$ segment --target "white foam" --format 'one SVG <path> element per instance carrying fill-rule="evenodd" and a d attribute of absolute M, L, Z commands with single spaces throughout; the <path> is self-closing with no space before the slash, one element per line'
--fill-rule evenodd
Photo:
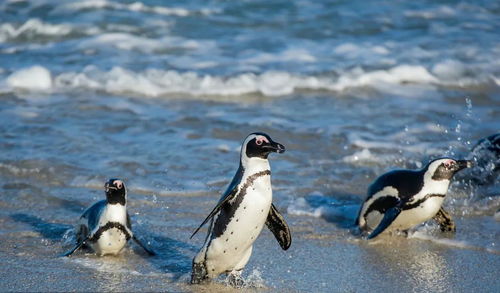
<path fill-rule="evenodd" d="M 247 58 L 242 61 L 246 63 L 256 64 L 260 64 L 278 62 L 313 62 L 317 61 L 317 58 L 313 56 L 310 52 L 303 48 L 290 48 L 282 52 L 276 54 L 266 53 L 261 53 L 255 56 Z"/>
<path fill-rule="evenodd" d="M 18 167 L 14 165 L 4 163 L 0 163 L 0 169 L 4 169 L 8 172 L 16 176 L 25 176 L 33 174 L 37 174 L 41 172 L 41 169 L 39 168 L 26 168 Z"/>
<path fill-rule="evenodd" d="M 499 254 L 500 251 L 495 249 L 491 247 L 483 247 L 477 246 L 467 241 L 459 240 L 444 238 L 437 238 L 433 236 L 428 234 L 424 231 L 416 231 L 407 236 L 408 238 L 412 238 L 429 241 L 442 245 L 452 247 L 464 249 L 484 250 L 492 253 Z"/>
<path fill-rule="evenodd" d="M 317 208 L 313 208 L 308 205 L 306 199 L 302 197 L 295 199 L 287 208 L 287 213 L 291 215 L 302 216 L 308 216 L 312 217 L 319 218 L 322 216 L 322 211 L 321 207 Z"/>
<path fill-rule="evenodd" d="M 361 149 L 363 150 L 354 153 L 354 154 L 347 156 L 346 155 L 343 159 L 344 162 L 352 163 L 356 163 L 361 161 L 370 162 L 378 162 L 379 160 L 378 158 L 371 153 L 369 149 Z"/>
<path fill-rule="evenodd" d="M 301 216 L 305 216 L 317 218 L 324 218 L 329 219 L 340 218 L 347 219 L 353 222 L 358 213 L 359 205 L 330 205 L 326 204 L 315 208 L 310 206 L 307 202 L 305 198 L 299 197 L 294 200 L 287 208 L 287 213 L 292 215 Z"/>
<path fill-rule="evenodd" d="M 381 81 L 393 83 L 414 82 L 428 82 L 436 80 L 423 67 L 417 66 L 399 66 L 386 71 L 379 71 L 367 73 L 361 72 L 355 77 L 342 76 L 337 81 L 331 78 L 308 76 L 293 75 L 287 72 L 277 71 L 268 71 L 261 74 L 245 73 L 227 78 L 208 75 L 202 75 L 192 72 L 181 73 L 174 71 L 165 71 L 154 69 L 149 69 L 138 73 L 119 67 L 115 67 L 106 73 L 95 68 L 88 68 L 81 73 L 72 72 L 59 75 L 56 79 L 56 85 L 60 88 L 88 88 L 102 90 L 113 93 L 132 93 L 147 96 L 155 97 L 171 93 L 187 93 L 193 95 L 239 95 L 251 93 L 260 93 L 266 96 L 277 96 L 291 94 L 297 89 L 330 90 L 336 90 L 341 91 L 349 87 L 369 85 L 375 86 Z M 130 44 L 123 44 L 126 46 L 145 45 L 138 39 Z M 114 40 L 118 42 L 122 37 L 106 39 L 109 41 Z"/>
<path fill-rule="evenodd" d="M 138 50 L 144 52 L 152 52 L 161 48 L 162 48 L 160 41 L 137 36 L 125 33 L 104 33 L 93 38 L 89 40 L 82 44 L 85 47 L 111 46 L 123 50 Z"/>
<path fill-rule="evenodd" d="M 211 41 L 199 41 L 175 37 L 166 37 L 154 39 L 133 35 L 128 33 L 104 33 L 89 39 L 81 44 L 82 49 L 96 48 L 105 49 L 111 47 L 123 50 L 134 50 L 149 53 L 162 50 L 169 49 L 201 50 L 206 53 L 208 49 L 212 51 L 215 47 L 215 43 Z"/>
<path fill-rule="evenodd" d="M 9 23 L 4 23 L 0 25 L 0 42 L 4 42 L 9 40 L 18 38 L 21 36 L 25 36 L 29 37 L 34 35 L 51 36 L 62 36 L 70 34 L 73 30 L 72 26 L 65 24 L 51 24 L 43 22 L 38 19 L 29 19 L 24 23 L 20 25 L 16 25 Z"/>
<path fill-rule="evenodd" d="M 466 68 L 464 64 L 456 60 L 451 60 L 449 59 L 442 62 L 435 64 L 432 69 L 432 73 L 438 77 L 438 78 L 443 79 L 447 81 L 451 81 L 455 80 L 464 76 L 466 71 Z"/>
<path fill-rule="evenodd" d="M 11 87 L 14 88 L 37 91 L 47 91 L 52 89 L 52 79 L 50 71 L 45 68 L 41 66 L 36 65 L 31 67 L 19 70 L 11 74 L 6 80 L 6 84 Z"/>
<path fill-rule="evenodd" d="M 347 57 L 354 58 L 363 57 L 361 58 L 366 58 L 366 56 L 375 57 L 371 55 L 387 55 L 390 53 L 389 49 L 384 46 L 380 45 L 374 45 L 376 46 L 369 45 L 365 46 L 361 46 L 351 43 L 345 43 L 337 46 L 333 49 L 333 53 Z M 381 56 L 376 56 L 379 57 Z"/>
<path fill-rule="evenodd" d="M 341 76 L 336 84 L 335 84 L 330 88 L 340 91 L 352 87 L 371 86 L 377 88 L 379 84 L 385 84 L 383 83 L 392 84 L 415 83 L 427 84 L 430 83 L 436 83 L 439 81 L 422 66 L 412 65 L 401 65 L 388 69 L 390 70 L 377 70 L 369 72 L 366 72 L 362 69 L 358 69 L 350 74 L 344 75 Z"/>
<path fill-rule="evenodd" d="M 107 71 L 103 71 L 93 66 L 89 66 L 80 72 L 64 72 L 55 76 L 52 83 L 50 71 L 42 67 L 36 66 L 13 73 L 6 81 L 7 86 L 11 88 L 23 88 L 33 90 L 41 90 L 72 91 L 76 89 L 102 91 L 113 94 L 153 97 L 166 96 L 170 94 L 187 94 L 193 96 L 234 96 L 255 93 L 270 97 L 288 95 L 300 90 L 324 90 L 341 92 L 350 88 L 363 87 L 370 87 L 386 93 L 395 93 L 407 97 L 417 97 L 430 90 L 433 84 L 446 84 L 452 81 L 441 81 L 422 66 L 404 65 L 399 65 L 386 70 L 366 71 L 360 68 L 356 68 L 343 73 L 337 78 L 330 76 L 322 76 L 300 75 L 282 71 L 266 71 L 260 74 L 248 73 L 243 73 L 227 77 L 200 74 L 192 71 L 180 72 L 171 70 L 149 69 L 137 72 L 117 66 Z M 159 40 L 153 40 L 122 33 L 102 34 L 90 40 L 85 46 L 95 45 L 100 46 L 107 44 L 129 50 L 136 49 L 146 51 L 156 50 L 167 47 L 166 43 L 174 42 L 166 38 Z M 447 72 L 460 65 L 453 62 L 445 63 L 435 67 L 436 73 L 447 78 L 451 78 Z M 199 48 L 210 47 L 210 43 L 204 44 L 195 41 L 183 40 L 175 46 L 183 46 L 187 48 Z M 359 142 L 358 147 L 369 148 L 373 146 Z"/>
<path fill-rule="evenodd" d="M 454 16 L 457 15 L 457 10 L 448 6 L 438 6 L 440 7 L 421 10 L 413 10 L 405 11 L 404 14 L 405 16 L 410 17 L 429 19 L 445 18 L 449 18 Z"/>
<path fill-rule="evenodd" d="M 197 11 L 191 11 L 183 8 L 160 6 L 149 6 L 139 2 L 134 2 L 129 4 L 125 4 L 117 2 L 104 0 L 87 0 L 83 1 L 74 1 L 70 3 L 62 5 L 55 10 L 60 12 L 69 11 L 77 11 L 93 9 L 105 9 L 124 10 L 128 11 L 150 13 L 162 15 L 184 17 L 197 13 L 205 15 L 209 15 L 218 11 L 214 9 L 201 9 Z"/>
<path fill-rule="evenodd" d="M 435 147 L 430 146 L 428 142 L 415 141 L 411 141 L 411 143 L 401 144 L 401 140 L 405 138 L 408 139 L 414 137 L 410 135 L 402 135 L 398 133 L 385 138 L 384 140 L 380 140 L 376 135 L 366 134 L 361 135 L 357 133 L 349 133 L 348 138 L 350 143 L 358 147 L 365 149 L 380 149 L 391 150 L 398 149 L 411 152 L 422 154 L 440 154 L 442 151 L 442 149 Z M 429 127 L 424 126 L 418 130 L 421 132 L 425 132 Z M 415 131 L 412 133 L 416 133 Z"/>

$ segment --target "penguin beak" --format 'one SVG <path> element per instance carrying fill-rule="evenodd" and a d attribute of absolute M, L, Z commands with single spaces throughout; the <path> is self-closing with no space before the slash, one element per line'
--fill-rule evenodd
<path fill-rule="evenodd" d="M 457 160 L 456 163 L 456 171 L 459 171 L 463 169 L 472 167 L 473 166 L 473 162 L 469 160 Z"/>
<path fill-rule="evenodd" d="M 262 147 L 264 148 L 277 153 L 284 153 L 285 151 L 285 149 L 284 145 L 281 144 L 273 141 L 270 141 L 269 144 L 268 144 Z"/>
<path fill-rule="evenodd" d="M 118 190 L 118 188 L 113 185 L 113 181 L 111 180 L 107 182 L 106 182 L 104 186 L 105 187 L 105 191 L 108 192 L 111 190 Z"/>

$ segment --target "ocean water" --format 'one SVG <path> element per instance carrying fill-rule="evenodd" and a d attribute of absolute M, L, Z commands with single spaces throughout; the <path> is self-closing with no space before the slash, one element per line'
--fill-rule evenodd
<path fill-rule="evenodd" d="M 140 1 L 91 0 L 87 1 L 8 0 L 0 2 L 0 253 L 0 291 L 231 291 L 223 278 L 208 286 L 189 286 L 191 261 L 204 239 L 202 235 L 189 241 L 190 234 L 212 209 L 237 169 L 241 142 L 250 132 L 263 131 L 287 147 L 287 153 L 270 155 L 275 204 L 289 222 L 294 237 L 291 249 L 283 253 L 269 231 L 262 232 L 244 274 L 248 291 L 308 292 L 357 291 L 498 291 L 500 269 L 500 161 L 498 153 L 474 147 L 480 139 L 500 132 L 500 3 L 496 1 Z M 444 204 L 457 222 L 456 235 L 442 234 L 432 221 L 415 229 L 408 237 L 396 236 L 367 241 L 356 235 L 353 223 L 369 184 L 380 174 L 395 168 L 420 168 L 431 159 L 443 156 L 474 159 L 477 166 L 456 176 Z M 136 233 L 158 252 L 158 257 L 148 257 L 132 244 L 119 257 L 98 257 L 81 251 L 70 258 L 57 257 L 73 244 L 72 227 L 85 207 L 104 197 L 103 184 L 109 177 L 123 178 L 129 189 L 129 208 Z"/>

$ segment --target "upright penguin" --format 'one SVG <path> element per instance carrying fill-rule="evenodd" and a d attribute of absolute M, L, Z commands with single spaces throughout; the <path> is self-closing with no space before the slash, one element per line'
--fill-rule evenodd
<path fill-rule="evenodd" d="M 433 218 L 438 222 L 442 231 L 455 231 L 455 225 L 447 212 L 442 207 L 442 203 L 447 192 L 451 179 L 456 172 L 472 166 L 471 161 L 442 158 L 431 161 L 422 170 L 395 170 L 384 174 L 377 178 L 368 188 L 368 196 L 361 207 L 356 222 L 362 231 L 372 231 L 368 239 L 374 238 L 387 229 L 404 231 Z"/>
<path fill-rule="evenodd" d="M 289 228 L 283 217 L 272 203 L 271 173 L 268 156 L 271 152 L 281 153 L 285 152 L 285 147 L 273 141 L 266 133 L 251 133 L 244 141 L 241 148 L 239 168 L 229 186 L 213 210 L 191 236 L 191 239 L 205 223 L 211 220 L 209 230 L 203 246 L 193 260 L 191 282 L 198 283 L 218 276 L 223 273 L 229 273 L 231 285 L 239 286 L 241 281 L 240 274 L 251 256 L 253 244 L 265 224 L 275 236 L 283 250 L 287 250 L 291 244 L 291 236 Z"/>
<path fill-rule="evenodd" d="M 76 229 L 76 246 L 62 256 L 69 256 L 82 246 L 87 245 L 91 247 L 98 255 L 115 254 L 119 253 L 126 243 L 131 238 L 150 255 L 155 255 L 155 252 L 148 248 L 138 240 L 131 230 L 131 223 L 129 215 L 126 209 L 127 193 L 125 185 L 123 181 L 118 179 L 110 179 L 105 184 L 105 188 L 106 200 L 102 200 L 87 208 L 81 216 L 80 221 Z"/>

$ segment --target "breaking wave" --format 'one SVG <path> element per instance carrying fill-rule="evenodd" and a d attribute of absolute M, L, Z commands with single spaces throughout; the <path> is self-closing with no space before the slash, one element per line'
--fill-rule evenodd
<path fill-rule="evenodd" d="M 307 90 L 341 92 L 354 88 L 368 87 L 383 92 L 391 92 L 396 88 L 412 90 L 409 84 L 428 86 L 461 86 L 482 84 L 486 86 L 493 84 L 500 85 L 499 79 L 484 77 L 477 79 L 458 79 L 455 83 L 451 83 L 446 76 L 447 69 L 446 63 L 433 70 L 440 74 L 433 74 L 422 66 L 410 65 L 400 65 L 384 70 L 366 71 L 359 68 L 341 74 L 321 75 L 306 75 L 294 74 L 283 71 L 267 71 L 259 74 L 253 73 L 243 73 L 228 77 L 216 76 L 207 74 L 203 75 L 192 71 L 182 72 L 171 70 L 149 69 L 137 72 L 117 66 L 107 71 L 102 70 L 90 65 L 80 72 L 65 72 L 58 74 L 51 73 L 48 69 L 41 66 L 35 66 L 18 70 L 9 75 L 3 82 L 4 91 L 10 91 L 18 89 L 34 91 L 62 91 L 87 90 L 100 91 L 112 94 L 153 97 L 167 96 L 171 94 L 185 94 L 193 96 L 235 96 L 255 93 L 270 97 L 288 95 L 301 90 Z M 456 67 L 457 63 L 452 63 L 450 67 Z M 416 90 L 415 95 L 421 92 Z"/>

